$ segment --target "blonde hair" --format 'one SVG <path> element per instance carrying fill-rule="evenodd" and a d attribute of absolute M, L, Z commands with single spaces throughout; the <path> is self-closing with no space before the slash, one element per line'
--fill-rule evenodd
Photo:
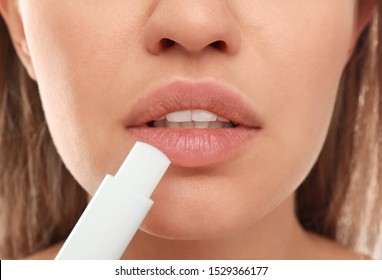
<path fill-rule="evenodd" d="M 322 151 L 314 167 L 297 192 L 297 198 L 296 211 L 302 225 L 307 229 L 336 240 L 349 247 L 364 254 L 378 258 L 382 257 L 382 156 L 382 94 L 380 86 L 382 79 L 382 24 L 381 20 L 382 10 L 382 2 L 377 0 L 377 7 L 371 23 L 361 36 L 354 54 L 344 71 L 338 93 L 336 106 L 328 135 Z"/>
<path fill-rule="evenodd" d="M 381 257 L 381 253 L 376 250 L 381 247 L 379 236 L 382 231 L 382 170 L 381 166 L 382 142 L 382 97 L 380 89 L 382 78 L 382 46 L 379 42 L 382 35 L 382 24 L 380 20 L 382 13 L 382 1 L 377 1 L 377 10 L 370 25 L 363 33 L 353 56 L 344 72 L 337 100 L 336 108 L 326 142 L 317 162 L 297 192 L 296 201 L 296 213 L 302 225 L 307 229 L 336 240 L 356 250 L 375 257 Z M 0 258 L 20 258 L 40 250 L 65 238 L 86 206 L 87 202 L 87 195 L 66 169 L 55 149 L 46 124 L 39 96 L 37 84 L 30 78 L 16 55 L 4 23 L 0 16 L 0 109 L 0 249 Z"/>

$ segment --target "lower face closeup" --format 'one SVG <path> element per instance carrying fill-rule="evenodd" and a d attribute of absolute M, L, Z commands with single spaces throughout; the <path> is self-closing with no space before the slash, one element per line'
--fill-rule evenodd
<path fill-rule="evenodd" d="M 58 151 L 68 169 L 87 192 L 93 195 L 106 173 L 114 174 L 136 141 L 142 141 L 153 145 L 163 151 L 173 162 L 151 198 L 156 202 L 140 229 L 153 235 L 173 239 L 196 239 L 215 238 L 232 234 L 248 227 L 270 212 L 292 195 L 314 164 L 323 145 L 331 118 L 341 74 L 351 54 L 354 32 L 353 28 L 357 5 L 356 0 L 282 0 L 261 1 L 257 0 L 225 1 L 218 0 L 172 1 L 131 0 L 101 1 L 72 0 L 60 1 L 40 0 L 36 1 L 20 0 L 19 7 L 31 60 L 49 128 Z"/>

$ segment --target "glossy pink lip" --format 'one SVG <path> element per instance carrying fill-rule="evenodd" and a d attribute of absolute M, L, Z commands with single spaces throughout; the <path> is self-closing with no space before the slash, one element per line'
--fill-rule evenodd
<path fill-rule="evenodd" d="M 237 156 L 242 152 L 254 136 L 258 133 L 262 126 L 255 112 L 241 93 L 234 89 L 213 80 L 192 81 L 186 80 L 174 80 L 145 95 L 133 106 L 126 119 L 125 126 L 130 139 L 146 142 L 158 148 L 168 156 L 174 165 L 188 167 L 197 167 L 221 163 Z M 146 124 L 171 112 L 186 110 L 199 109 L 207 110 L 240 125 L 234 128 L 215 129 L 211 128 L 201 129 L 153 128 Z"/>

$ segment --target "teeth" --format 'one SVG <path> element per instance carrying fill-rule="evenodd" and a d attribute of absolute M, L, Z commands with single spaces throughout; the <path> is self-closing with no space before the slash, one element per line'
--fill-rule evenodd
<path fill-rule="evenodd" d="M 196 121 L 188 122 L 174 122 L 166 121 L 160 120 L 162 121 L 154 121 L 151 126 L 157 128 L 161 127 L 185 129 L 191 129 L 198 128 L 196 129 L 215 128 L 232 128 L 235 126 L 230 122 L 222 122 L 218 121 L 208 122 L 194 122 Z"/>
<path fill-rule="evenodd" d="M 194 127 L 197 128 L 208 128 L 210 123 L 211 122 L 194 122 Z"/>
<path fill-rule="evenodd" d="M 230 124 L 232 123 L 227 122 L 229 123 L 219 122 L 210 122 L 208 128 L 221 128 L 234 127 Z M 225 125 L 229 125 L 230 126 L 225 126 Z"/>
<path fill-rule="evenodd" d="M 177 122 L 165 122 L 164 126 L 162 127 L 177 128 L 181 128 L 181 123 Z M 156 122 L 154 122 L 154 127 L 159 127 L 161 126 L 157 126 Z"/>
<path fill-rule="evenodd" d="M 231 128 L 237 126 L 229 120 L 219 116 L 215 114 L 205 110 L 186 110 L 184 111 L 179 111 L 167 114 L 167 115 L 157 119 L 150 124 L 154 127 L 161 127 L 176 128 L 191 129 L 196 128 L 200 129 L 211 128 Z"/>
<path fill-rule="evenodd" d="M 192 111 L 190 110 L 186 110 L 188 111 L 180 111 L 171 113 L 166 115 L 166 119 L 171 122 L 191 122 L 192 120 Z"/>
<path fill-rule="evenodd" d="M 202 110 L 192 110 L 192 119 L 193 121 L 202 122 L 209 122 L 216 121 L 217 119 L 217 115 L 212 113 L 208 111 Z"/>
<path fill-rule="evenodd" d="M 180 126 L 181 128 L 190 129 L 194 128 L 194 124 L 191 120 L 191 122 L 184 122 L 180 123 Z"/>
<path fill-rule="evenodd" d="M 219 117 L 215 114 L 205 110 L 186 110 L 184 111 L 180 111 L 171 113 L 166 115 L 165 117 L 168 121 L 175 122 L 189 122 L 193 121 L 202 122 L 207 122 L 216 121 Z M 228 122 L 229 121 L 223 118 L 222 117 L 223 120 Z M 160 120 L 164 117 L 161 118 L 157 120 Z"/>

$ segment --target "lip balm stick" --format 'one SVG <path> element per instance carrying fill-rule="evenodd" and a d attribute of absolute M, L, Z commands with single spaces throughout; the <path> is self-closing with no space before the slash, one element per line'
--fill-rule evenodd
<path fill-rule="evenodd" d="M 137 142 L 115 176 L 106 175 L 103 181 L 75 226 L 57 256 L 55 260 L 102 260 L 119 260 L 150 209 L 154 202 L 149 198 L 169 166 L 170 161 L 161 151 L 150 145 L 141 142 Z"/>

